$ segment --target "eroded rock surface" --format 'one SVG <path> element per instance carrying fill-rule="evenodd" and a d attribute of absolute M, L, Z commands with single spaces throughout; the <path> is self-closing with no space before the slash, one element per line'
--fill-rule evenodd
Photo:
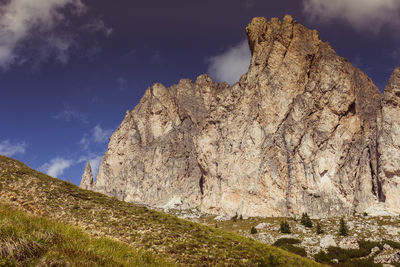
<path fill-rule="evenodd" d="M 385 203 L 386 208 L 390 211 L 395 212 L 400 212 L 400 66 L 393 73 L 385 89 L 382 104 L 381 114 L 379 117 L 379 144 L 378 148 L 379 162 L 379 174 L 381 182 L 381 187 L 377 189 L 381 191 L 380 196 Z"/>
<path fill-rule="evenodd" d="M 206 75 L 199 76 L 195 82 L 184 79 L 169 89 L 158 83 L 148 88 L 140 102 L 132 111 L 128 111 L 121 125 L 111 137 L 107 151 L 102 160 L 97 178 L 91 189 L 128 201 L 159 207 L 183 209 L 197 208 L 202 212 L 214 214 L 253 216 L 288 216 L 305 212 L 314 217 L 336 216 L 366 209 L 377 204 L 387 202 L 392 212 L 400 210 L 398 182 L 400 172 L 399 139 L 393 140 L 397 133 L 400 109 L 396 106 L 398 85 L 396 77 L 392 79 L 383 99 L 379 90 L 362 71 L 354 67 L 345 59 L 337 55 L 329 44 L 321 41 L 317 31 L 307 29 L 287 15 L 283 20 L 256 18 L 246 27 L 252 58 L 248 72 L 233 86 L 223 83 L 215 83 Z"/>

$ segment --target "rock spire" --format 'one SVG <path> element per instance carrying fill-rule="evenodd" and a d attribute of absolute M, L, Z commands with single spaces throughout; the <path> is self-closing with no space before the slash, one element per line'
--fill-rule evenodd
<path fill-rule="evenodd" d="M 91 165 L 90 166 L 90 162 L 87 162 L 83 175 L 81 181 L 80 187 L 84 189 L 92 189 L 94 182 Z"/>

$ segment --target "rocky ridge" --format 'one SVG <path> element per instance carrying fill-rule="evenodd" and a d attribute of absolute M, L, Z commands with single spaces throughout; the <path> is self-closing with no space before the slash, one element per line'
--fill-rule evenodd
<path fill-rule="evenodd" d="M 317 31 L 307 29 L 287 14 L 282 21 L 276 19 L 255 18 L 246 28 L 252 57 L 249 69 L 236 84 L 215 83 L 206 75 L 199 76 L 195 82 L 185 79 L 169 88 L 157 83 L 148 88 L 140 102 L 132 111 L 128 111 L 122 123 L 110 138 L 108 149 L 102 160 L 96 181 L 85 171 L 82 187 L 107 194 L 129 202 L 141 203 L 155 207 L 186 209 L 197 209 L 202 213 L 251 216 L 290 216 L 306 212 L 313 217 L 328 217 L 373 209 L 386 213 L 399 213 L 400 146 L 399 139 L 400 68 L 395 71 L 383 95 L 367 75 L 337 54 L 328 43 L 321 41 Z"/>

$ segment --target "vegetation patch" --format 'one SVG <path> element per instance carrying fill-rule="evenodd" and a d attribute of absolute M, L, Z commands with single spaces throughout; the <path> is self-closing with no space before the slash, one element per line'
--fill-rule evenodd
<path fill-rule="evenodd" d="M 121 242 L 105 238 L 93 238 L 78 228 L 65 224 L 52 221 L 42 217 L 30 216 L 7 205 L 0 203 L 0 266 L 34 266 L 38 265 L 47 266 L 86 266 L 90 265 L 95 266 L 176 266 L 147 252 L 139 252 L 127 245 Z"/>
<path fill-rule="evenodd" d="M 234 233 L 184 220 L 171 215 L 151 210 L 145 207 L 125 202 L 94 192 L 81 189 L 70 183 L 53 178 L 31 169 L 25 165 L 15 160 L 0 156 L 0 183 L 2 190 L 0 201 L 4 201 L 24 211 L 78 226 L 93 236 L 102 238 L 106 236 L 119 240 L 129 245 L 126 249 L 134 249 L 148 254 L 142 254 L 145 260 L 149 258 L 150 266 L 153 259 L 151 255 L 159 255 L 164 262 L 173 262 L 179 265 L 190 266 L 254 266 L 265 264 L 272 266 L 319 266 L 319 264 L 307 259 L 273 246 L 267 245 Z M 36 253 L 40 259 L 45 257 L 61 261 L 76 254 L 76 260 L 83 259 L 93 261 L 92 265 L 113 266 L 120 266 L 116 259 L 106 257 L 105 255 L 114 255 L 111 249 L 104 255 L 96 253 L 102 251 L 102 245 L 81 245 L 83 250 L 75 252 L 76 248 L 70 247 L 71 241 L 64 242 L 66 246 L 53 250 L 48 250 L 57 239 L 50 235 L 51 239 L 46 243 L 37 238 L 31 239 L 39 244 Z M 12 233 L 14 230 L 1 227 L 5 232 Z M 237 223 L 241 223 L 241 217 L 236 216 Z M 85 244 L 91 240 L 82 239 L 82 244 Z M 147 266 L 140 263 L 129 266 Z M 67 234 L 60 237 L 65 238 L 71 236 Z M 108 239 L 102 243 L 112 242 Z M 10 260 L 17 261 L 16 257 Z M 158 264 L 164 267 L 169 265 Z"/>

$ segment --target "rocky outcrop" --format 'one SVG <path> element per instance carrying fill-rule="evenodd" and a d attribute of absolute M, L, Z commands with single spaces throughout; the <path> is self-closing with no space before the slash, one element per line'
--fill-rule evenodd
<path fill-rule="evenodd" d="M 206 75 L 199 76 L 195 82 L 184 79 L 169 89 L 158 83 L 148 88 L 140 102 L 132 111 L 128 111 L 121 125 L 111 137 L 107 151 L 102 160 L 96 181 L 91 188 L 126 201 L 141 203 L 159 207 L 185 209 L 196 208 L 203 212 L 214 214 L 253 216 L 286 216 L 306 212 L 312 216 L 334 216 L 364 210 L 376 203 L 390 201 L 394 211 L 399 189 L 392 189 L 392 185 L 397 183 L 397 170 L 386 172 L 390 177 L 382 176 L 391 162 L 399 167 L 394 156 L 381 157 L 388 151 L 378 142 L 386 142 L 396 150 L 395 143 L 380 134 L 390 130 L 392 122 L 382 128 L 385 120 L 397 120 L 391 116 L 385 117 L 381 105 L 385 106 L 393 94 L 385 93 L 383 100 L 380 91 L 362 71 L 354 67 L 345 59 L 337 55 L 329 44 L 321 41 L 317 31 L 308 29 L 298 23 L 290 16 L 285 16 L 284 20 L 256 18 L 246 27 L 252 58 L 248 72 L 233 86 L 223 83 L 215 83 Z"/>
<path fill-rule="evenodd" d="M 87 162 L 83 175 L 81 181 L 80 187 L 84 189 L 92 189 L 94 182 L 91 166 L 89 162 Z"/>
<path fill-rule="evenodd" d="M 379 175 L 381 182 L 381 186 L 377 188 L 381 200 L 384 202 L 387 209 L 393 212 L 400 212 L 400 66 L 393 73 L 384 91 L 384 95 L 382 101 L 382 106 L 381 113 L 379 117 L 379 144 L 378 148 L 379 162 Z"/>

